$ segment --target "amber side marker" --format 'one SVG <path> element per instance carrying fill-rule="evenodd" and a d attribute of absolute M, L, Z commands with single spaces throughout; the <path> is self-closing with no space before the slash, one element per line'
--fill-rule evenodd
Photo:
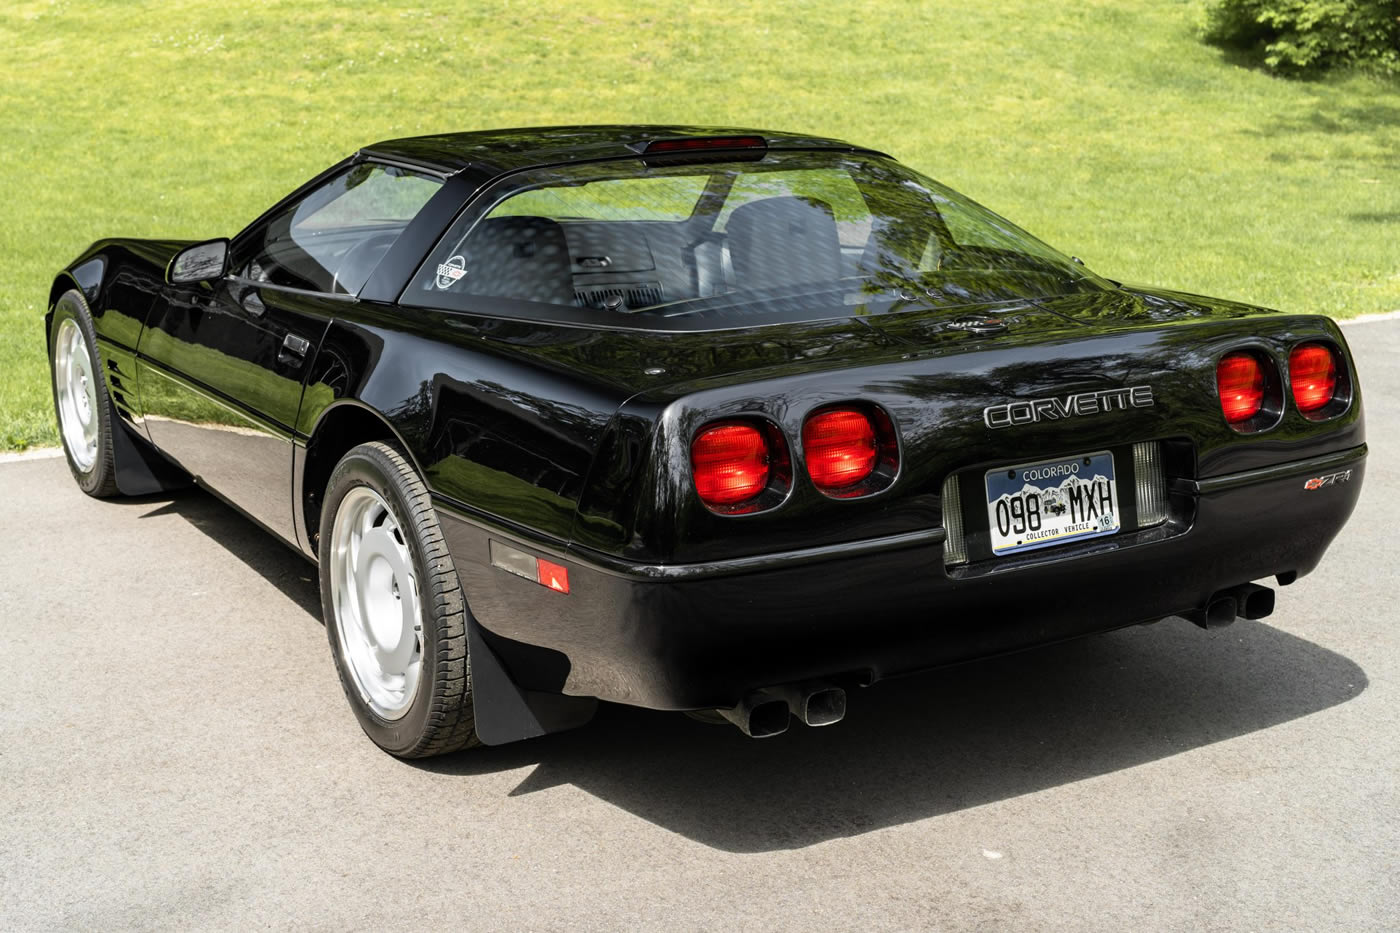
<path fill-rule="evenodd" d="M 492 565 L 499 569 L 539 584 L 559 593 L 568 594 L 570 590 L 567 567 L 543 558 L 538 558 L 523 551 L 492 539 L 489 543 L 490 556 Z"/>

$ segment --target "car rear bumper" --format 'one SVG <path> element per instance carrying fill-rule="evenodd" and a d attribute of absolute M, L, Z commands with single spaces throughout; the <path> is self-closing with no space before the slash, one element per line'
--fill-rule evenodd
<path fill-rule="evenodd" d="M 1198 610 L 1221 590 L 1274 575 L 1288 581 L 1312 571 L 1355 507 L 1364 476 L 1366 446 L 1339 453 L 1201 481 L 1177 480 L 1173 490 L 1183 520 L 1136 534 L 1039 551 L 1017 561 L 991 562 L 950 570 L 943 563 L 941 529 L 852 544 L 702 564 L 659 566 L 630 565 L 604 555 L 546 548 L 444 502 L 437 509 L 473 613 L 518 686 L 660 709 L 732 707 L 751 689 L 816 679 L 863 683 Z M 562 594 L 490 566 L 490 539 L 521 547 L 568 567 L 570 593 Z"/>

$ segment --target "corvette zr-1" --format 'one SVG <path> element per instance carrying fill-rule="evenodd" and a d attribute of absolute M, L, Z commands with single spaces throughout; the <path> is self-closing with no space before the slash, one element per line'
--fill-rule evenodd
<path fill-rule="evenodd" d="M 373 144 L 314 177 L 231 238 L 202 241 L 99 240 L 54 278 L 45 319 L 58 421 L 72 475 L 88 495 L 146 494 L 198 482 L 318 565 L 328 641 L 348 699 L 366 733 L 386 751 L 410 758 L 581 726 L 601 700 L 727 719 L 754 737 L 841 719 L 851 686 L 1179 614 L 1207 627 L 1270 614 L 1275 594 L 1257 579 L 1290 583 L 1316 566 L 1357 502 L 1366 460 L 1360 386 L 1344 336 L 1331 320 L 1107 280 L 964 197 L 876 151 L 830 139 L 748 130 L 609 125 L 427 136 Z"/>

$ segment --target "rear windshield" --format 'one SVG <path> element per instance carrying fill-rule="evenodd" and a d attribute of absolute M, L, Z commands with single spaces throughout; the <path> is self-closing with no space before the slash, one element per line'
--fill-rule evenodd
<path fill-rule="evenodd" d="M 1082 267 L 981 206 L 886 158 L 827 152 L 772 152 L 753 159 L 695 164 L 655 164 L 626 160 L 526 171 L 507 176 L 474 200 L 436 246 L 401 298 L 405 304 L 512 317 L 539 317 L 597 325 L 699 329 L 882 313 L 918 305 L 939 307 L 1048 298 L 1107 286 Z"/>

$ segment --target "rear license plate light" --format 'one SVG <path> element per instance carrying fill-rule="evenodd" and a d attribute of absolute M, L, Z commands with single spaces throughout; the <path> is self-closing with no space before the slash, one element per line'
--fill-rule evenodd
<path fill-rule="evenodd" d="M 947 476 L 943 484 L 941 497 L 943 526 L 945 531 L 944 554 L 945 565 L 963 564 L 968 562 L 968 557 L 960 497 L 959 480 L 957 474 Z"/>
<path fill-rule="evenodd" d="M 1167 517 L 1167 502 L 1160 441 L 1134 443 L 1133 448 L 1137 522 L 1139 529 L 1161 524 Z"/>

